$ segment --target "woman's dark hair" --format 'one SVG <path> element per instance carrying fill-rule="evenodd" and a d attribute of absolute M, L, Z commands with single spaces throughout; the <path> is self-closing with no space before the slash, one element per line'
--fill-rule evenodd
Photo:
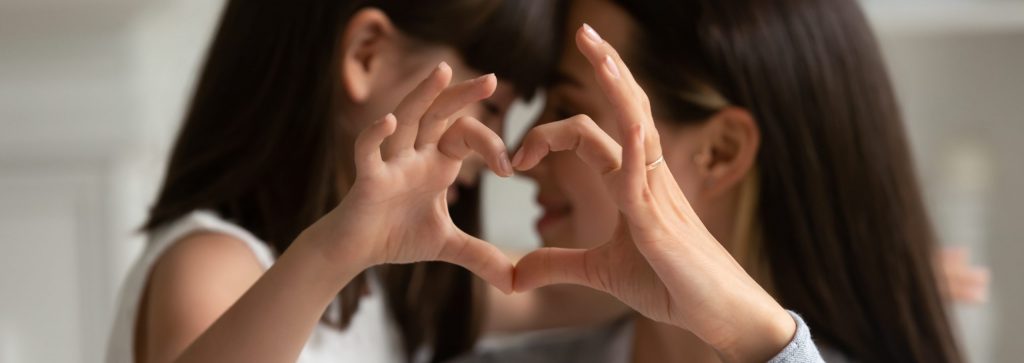
<path fill-rule="evenodd" d="M 197 209 L 208 209 L 250 231 L 281 254 L 303 230 L 340 203 L 339 189 L 353 178 L 352 161 L 338 155 L 352 152 L 341 148 L 336 106 L 338 73 L 336 43 L 348 20 L 359 10 L 372 7 L 382 10 L 399 30 L 422 44 L 450 46 L 458 51 L 466 65 L 482 72 L 494 72 L 527 98 L 545 80 L 557 56 L 557 2 L 542 0 L 452 0 L 444 1 L 394 0 L 302 0 L 298 1 L 234 0 L 227 3 L 183 125 L 172 152 L 165 180 L 143 230 L 148 233 Z M 471 348 L 478 334 L 483 305 L 473 275 L 457 266 L 438 263 L 383 267 L 382 275 L 388 301 L 403 335 L 406 353 L 410 356 L 419 348 L 429 347 L 435 361 L 449 358 Z M 347 326 L 368 284 L 362 273 L 339 293 L 340 329 Z M 478 232 L 476 190 L 464 190 L 461 202 L 451 208 L 454 220 L 469 233 Z"/>
<path fill-rule="evenodd" d="M 957 362 L 961 359 L 932 268 L 934 237 L 921 197 L 896 100 L 875 38 L 855 0 L 694 0 L 672 1 L 615 0 L 635 21 L 634 45 L 625 52 L 639 79 L 650 92 L 656 116 L 684 123 L 701 122 L 726 106 L 738 106 L 751 112 L 763 135 L 757 161 L 758 195 L 756 212 L 761 234 L 760 248 L 774 294 L 782 305 L 803 315 L 818 340 L 862 362 Z"/>

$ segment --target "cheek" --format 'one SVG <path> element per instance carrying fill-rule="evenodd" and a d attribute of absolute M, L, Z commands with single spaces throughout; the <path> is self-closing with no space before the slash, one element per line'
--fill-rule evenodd
<path fill-rule="evenodd" d="M 618 220 L 618 213 L 617 208 L 607 191 L 599 174 L 581 161 L 574 154 L 562 153 L 555 156 L 555 175 L 561 185 L 561 189 L 565 191 L 572 206 L 572 214 L 570 219 L 574 242 L 579 248 L 594 247 L 607 241 L 614 232 Z"/>

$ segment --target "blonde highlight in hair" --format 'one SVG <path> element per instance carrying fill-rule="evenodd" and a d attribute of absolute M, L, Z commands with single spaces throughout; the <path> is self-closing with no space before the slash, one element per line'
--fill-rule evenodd
<path fill-rule="evenodd" d="M 759 177 L 756 168 L 753 168 L 743 180 L 740 185 L 740 195 L 735 216 L 731 243 L 733 256 L 750 275 L 769 293 L 773 293 L 769 261 L 764 254 L 762 233 L 758 213 L 758 202 L 760 198 Z"/>

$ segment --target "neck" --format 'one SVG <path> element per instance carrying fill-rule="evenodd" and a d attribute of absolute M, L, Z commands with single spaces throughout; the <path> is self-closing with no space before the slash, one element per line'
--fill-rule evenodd
<path fill-rule="evenodd" d="M 634 320 L 634 333 L 632 359 L 632 363 L 671 362 L 683 361 L 690 362 L 722 362 L 716 351 L 690 332 L 670 325 L 659 323 L 638 315 Z"/>
<path fill-rule="evenodd" d="M 759 178 L 756 171 L 751 171 L 734 189 L 712 203 L 705 203 L 710 206 L 703 210 L 701 218 L 711 233 L 729 252 L 733 257 L 755 281 L 771 294 L 774 293 L 769 266 L 761 239 L 761 231 L 758 214 Z"/>

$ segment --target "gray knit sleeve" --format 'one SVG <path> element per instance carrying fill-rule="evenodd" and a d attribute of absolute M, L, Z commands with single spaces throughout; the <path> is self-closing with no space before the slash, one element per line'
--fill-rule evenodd
<path fill-rule="evenodd" d="M 771 359 L 768 363 L 812 363 L 824 362 L 822 356 L 814 342 L 812 340 L 809 328 L 801 317 L 796 313 L 786 310 L 792 316 L 796 323 L 796 333 L 791 341 L 781 352 Z"/>

